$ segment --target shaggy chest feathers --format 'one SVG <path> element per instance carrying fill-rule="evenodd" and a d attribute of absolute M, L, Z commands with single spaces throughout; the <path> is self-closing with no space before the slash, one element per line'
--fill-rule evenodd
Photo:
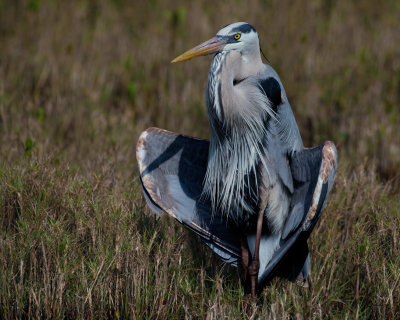
<path fill-rule="evenodd" d="M 218 211 L 227 216 L 228 221 L 243 229 L 247 229 L 255 223 L 258 209 L 260 186 L 266 190 L 278 180 L 273 170 L 268 170 L 274 165 L 269 162 L 268 147 L 268 138 L 271 126 L 276 119 L 271 103 L 266 96 L 256 77 L 248 77 L 239 81 L 225 78 L 221 71 L 225 56 L 222 52 L 214 57 L 213 64 L 210 70 L 206 94 L 207 108 L 211 132 L 207 170 L 204 182 L 203 194 L 210 198 L 213 210 Z M 228 85 L 224 84 L 229 81 Z"/>

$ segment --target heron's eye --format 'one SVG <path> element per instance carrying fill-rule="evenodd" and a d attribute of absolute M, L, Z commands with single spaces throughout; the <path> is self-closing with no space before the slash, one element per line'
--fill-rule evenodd
<path fill-rule="evenodd" d="M 241 36 L 241 35 L 242 34 L 238 33 L 234 35 L 234 39 L 236 40 L 239 40 Z"/>

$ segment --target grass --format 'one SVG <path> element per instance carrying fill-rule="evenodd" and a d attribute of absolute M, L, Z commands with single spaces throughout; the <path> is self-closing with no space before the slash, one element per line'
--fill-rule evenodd
<path fill-rule="evenodd" d="M 400 57 L 397 44 L 400 40 L 400 7 L 396 0 L 377 3 L 367 1 L 223 2 L 152 1 L 138 5 L 124 0 L 76 1 L 0 1 L 0 318 L 123 318 L 146 319 L 184 318 L 359 319 L 395 319 L 400 312 L 400 197 L 400 136 Z M 149 211 L 142 198 L 135 157 L 135 144 L 140 131 L 152 125 L 195 136 L 208 137 L 208 124 L 203 98 L 210 58 L 171 66 L 169 61 L 183 51 L 212 36 L 222 26 L 240 19 L 252 23 L 259 33 L 263 50 L 281 76 L 293 107 L 305 144 L 310 147 L 329 139 L 338 144 L 339 168 L 336 183 L 324 213 L 311 238 L 311 276 L 308 290 L 278 278 L 253 302 L 243 292 L 236 269 L 222 263 L 195 236 L 168 217 L 158 218 Z"/>

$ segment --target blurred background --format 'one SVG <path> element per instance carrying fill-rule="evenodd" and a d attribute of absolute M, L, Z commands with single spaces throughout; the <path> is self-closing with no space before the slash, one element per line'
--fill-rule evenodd
<path fill-rule="evenodd" d="M 199 247 L 204 257 L 191 266 L 197 272 L 185 274 L 176 263 L 182 253 L 181 246 L 198 241 L 166 218 L 160 222 L 148 212 L 143 202 L 138 181 L 135 147 L 140 132 L 152 125 L 188 135 L 207 138 L 209 134 L 204 95 L 211 56 L 173 65 L 169 61 L 184 51 L 211 37 L 224 26 L 235 21 L 247 21 L 257 29 L 263 51 L 283 82 L 306 146 L 312 147 L 331 139 L 339 149 L 339 169 L 337 182 L 320 228 L 314 237 L 316 256 L 314 264 L 322 266 L 320 278 L 314 280 L 314 286 L 322 285 L 325 291 L 307 292 L 308 306 L 301 290 L 292 288 L 292 297 L 273 308 L 266 301 L 256 312 L 250 307 L 235 274 L 231 275 L 233 298 L 222 297 L 215 306 L 216 314 L 235 315 L 267 314 L 293 317 L 297 310 L 310 316 L 331 314 L 385 318 L 399 311 L 399 296 L 394 289 L 399 283 L 399 251 L 400 119 L 400 1 L 394 0 L 381 2 L 361 0 L 261 1 L 146 1 L 110 0 L 88 1 L 22 0 L 10 1 L 2 0 L 0 4 L 0 215 L 1 312 L 5 317 L 24 316 L 110 316 L 162 318 L 169 315 L 149 308 L 149 303 L 171 312 L 172 317 L 190 316 L 190 309 L 203 319 L 212 311 L 206 297 L 219 297 L 218 284 L 202 287 L 208 278 L 196 279 L 199 269 L 204 271 L 208 265 L 222 267 L 216 261 L 204 262 L 209 253 Z M 156 265 L 151 267 L 153 277 L 140 279 L 143 265 L 153 264 L 157 255 L 165 252 L 165 247 L 152 247 L 158 241 L 174 252 L 166 264 L 165 279 L 177 287 L 173 302 L 169 301 L 168 289 L 151 294 L 148 290 L 160 276 Z M 377 243 L 387 248 L 375 269 L 363 260 Z M 271 301 L 280 301 L 284 285 L 271 290 L 264 294 Z M 175 270 L 187 277 L 191 292 L 200 292 L 199 296 L 186 294 L 188 290 Z M 332 276 L 345 273 L 349 278 L 332 285 Z M 176 235 L 175 244 L 169 243 L 163 234 Z M 134 284 L 130 273 L 135 273 L 142 282 Z M 140 255 L 135 249 L 151 245 Z M 329 272 L 323 268 L 326 264 L 335 266 Z M 363 244 L 361 249 L 354 249 L 354 243 Z M 362 240 L 354 238 L 354 234 L 362 235 Z M 360 220 L 360 230 L 354 226 Z M 229 306 L 236 303 L 235 312 Z"/>
<path fill-rule="evenodd" d="M 11 162 L 32 144 L 31 150 L 41 156 L 56 154 L 74 162 L 96 161 L 108 153 L 124 157 L 113 162 L 119 167 L 119 161 L 134 161 L 134 145 L 139 132 L 152 125 L 195 136 L 208 137 L 208 124 L 204 103 L 204 92 L 211 57 L 174 65 L 169 62 L 177 55 L 212 36 L 225 25 L 235 21 L 246 21 L 254 25 L 259 34 L 262 48 L 270 62 L 280 75 L 288 94 L 306 146 L 314 146 L 330 139 L 338 145 L 341 161 L 348 159 L 355 165 L 366 161 L 373 163 L 382 179 L 397 179 L 399 174 L 400 152 L 400 136 L 398 132 L 400 120 L 400 5 L 398 1 L 379 3 L 368 1 L 261 1 L 208 2 L 150 1 L 144 3 L 120 0 L 108 1 L 30 1 L 2 1 L 0 6 L 1 94 L 1 140 L 3 155 Z"/>

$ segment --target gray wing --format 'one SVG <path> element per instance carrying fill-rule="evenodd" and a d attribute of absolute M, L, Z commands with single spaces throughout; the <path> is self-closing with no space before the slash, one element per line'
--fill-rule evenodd
<path fill-rule="evenodd" d="M 292 197 L 291 205 L 292 209 L 290 214 L 285 224 L 283 231 L 282 238 L 285 239 L 303 222 L 303 230 L 309 229 L 316 216 L 321 213 L 326 203 L 327 197 L 332 189 L 337 167 L 337 151 L 335 145 L 329 141 L 322 145 L 312 149 L 305 149 L 294 153 L 290 160 L 290 165 L 294 183 L 295 191 Z M 305 215 L 304 208 L 309 208 L 307 215 Z M 323 202 L 320 202 L 322 198 Z"/>
<path fill-rule="evenodd" d="M 202 185 L 206 170 L 208 153 L 208 141 L 175 134 L 158 128 L 151 128 L 142 133 L 137 144 L 137 157 L 142 185 L 146 200 L 154 212 L 158 214 L 164 211 L 201 236 L 203 241 L 226 262 L 238 266 L 240 262 L 240 246 L 237 231 L 232 228 L 218 212 L 212 213 L 209 200 L 201 197 Z M 329 142 L 324 145 L 313 149 L 304 149 L 294 153 L 290 160 L 290 165 L 294 188 L 290 214 L 285 226 L 285 238 L 281 240 L 280 247 L 264 270 L 260 270 L 259 285 L 260 289 L 272 276 L 279 275 L 290 279 L 302 272 L 307 272 L 307 261 L 308 249 L 306 245 L 306 240 L 319 217 L 325 204 L 332 186 L 336 170 L 336 150 L 333 144 Z M 281 263 L 283 261 L 290 262 L 292 269 L 287 271 Z M 302 257 L 298 255 L 303 252 Z"/>
<path fill-rule="evenodd" d="M 207 245 L 220 256 L 222 260 L 237 266 L 240 258 L 239 240 L 237 236 L 237 232 L 228 226 L 226 221 L 217 213 L 212 214 L 209 200 L 201 196 L 203 182 L 207 165 L 209 141 L 198 139 L 176 134 L 157 128 L 150 128 L 141 134 L 137 146 L 137 157 L 142 185 L 146 201 L 154 212 L 159 215 L 164 211 L 198 234 Z"/>
<path fill-rule="evenodd" d="M 303 149 L 303 144 L 297 124 L 295 119 L 286 93 L 278 74 L 276 72 L 271 66 L 265 64 L 265 70 L 259 77 L 260 84 L 272 104 L 277 116 L 278 124 L 278 131 L 282 143 L 290 153 Z"/>
<path fill-rule="evenodd" d="M 269 155 L 274 163 L 278 174 L 282 182 L 286 186 L 290 193 L 293 193 L 293 181 L 289 167 L 287 155 L 295 151 L 301 150 L 303 146 L 299 131 L 289 103 L 287 100 L 285 92 L 279 77 L 276 73 L 270 66 L 266 66 L 265 72 L 258 78 L 258 82 L 270 102 L 271 107 L 276 115 L 276 120 L 270 121 L 268 128 L 269 132 L 268 143 L 268 149 L 273 151 Z"/>
<path fill-rule="evenodd" d="M 276 275 L 282 276 L 292 281 L 298 280 L 299 277 L 306 278 L 309 272 L 309 256 L 307 240 L 320 216 L 325 206 L 334 182 L 337 166 L 337 150 L 333 143 L 329 141 L 318 147 L 310 149 L 303 149 L 294 153 L 290 158 L 290 164 L 294 187 L 294 191 L 291 202 L 289 215 L 285 223 L 279 248 L 265 269 L 259 277 L 259 284 L 265 284 Z"/>

